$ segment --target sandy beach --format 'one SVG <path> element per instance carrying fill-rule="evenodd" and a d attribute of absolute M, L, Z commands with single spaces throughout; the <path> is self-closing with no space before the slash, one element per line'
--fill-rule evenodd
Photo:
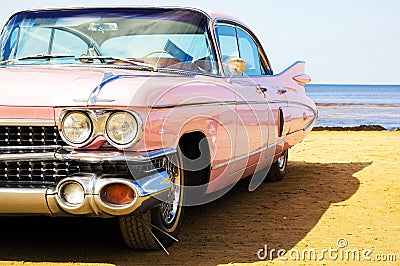
<path fill-rule="evenodd" d="M 253 192 L 248 191 L 248 180 L 242 181 L 229 193 L 219 200 L 203 206 L 186 209 L 185 220 L 178 242 L 169 249 L 169 256 L 162 252 L 140 252 L 126 249 L 120 238 L 118 229 L 113 220 L 70 218 L 66 219 L 36 218 L 0 218 L 0 265 L 95 265 L 162 265 L 166 264 L 181 265 L 251 264 L 260 265 L 269 264 L 278 265 L 398 265 L 400 258 L 400 131 L 350 132 L 319 131 L 313 132 L 300 144 L 290 150 L 288 172 L 284 180 L 278 183 L 266 183 Z M 271 261 L 268 254 L 265 261 L 259 261 L 257 252 L 266 247 L 270 251 L 275 248 Z M 360 262 L 354 262 L 350 254 L 349 260 L 340 254 L 348 254 L 348 250 L 361 251 Z M 303 250 L 315 250 L 318 258 L 301 258 Z M 324 249 L 338 249 L 336 260 L 335 254 L 323 253 Z M 283 259 L 276 257 L 279 248 L 287 252 Z M 376 260 L 393 260 L 392 254 L 396 255 L 397 262 L 384 262 Z M 300 254 L 300 260 L 296 260 L 296 254 Z"/>

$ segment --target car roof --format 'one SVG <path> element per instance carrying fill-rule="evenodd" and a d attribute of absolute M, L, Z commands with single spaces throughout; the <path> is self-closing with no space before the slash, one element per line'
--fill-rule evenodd
<path fill-rule="evenodd" d="M 236 22 L 240 24 L 245 25 L 242 21 L 232 16 L 222 12 L 211 9 L 202 8 L 194 7 L 170 6 L 150 6 L 145 5 L 141 6 L 99 6 L 77 7 L 53 8 L 39 8 L 23 10 L 14 13 L 13 16 L 22 13 L 31 12 L 46 11 L 69 10 L 74 10 L 97 9 L 103 9 L 101 8 L 108 9 L 141 9 L 139 8 L 148 9 L 152 8 L 157 9 L 167 9 L 186 10 L 193 11 L 201 13 L 205 15 L 213 21 L 218 20 L 227 20 Z"/>

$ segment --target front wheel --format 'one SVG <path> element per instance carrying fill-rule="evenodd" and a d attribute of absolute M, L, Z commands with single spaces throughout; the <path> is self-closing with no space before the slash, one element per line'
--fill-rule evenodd
<path fill-rule="evenodd" d="M 120 228 L 125 242 L 131 249 L 154 250 L 164 249 L 172 245 L 172 244 L 176 239 L 179 231 L 180 223 L 183 213 L 183 207 L 184 171 L 180 168 L 181 162 L 180 156 L 178 156 L 178 163 L 174 163 L 177 171 L 171 171 L 176 174 L 171 174 L 173 185 L 168 193 L 167 199 L 158 206 L 144 213 L 130 216 L 121 217 L 119 218 Z"/>
<path fill-rule="evenodd" d="M 265 179 L 266 182 L 277 182 L 282 180 L 286 173 L 286 169 L 288 160 L 288 150 L 285 150 L 281 155 L 276 162 L 272 164 L 270 169 Z"/>

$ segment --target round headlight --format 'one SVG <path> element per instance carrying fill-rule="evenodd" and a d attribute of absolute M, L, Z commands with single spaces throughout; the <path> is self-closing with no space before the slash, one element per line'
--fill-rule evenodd
<path fill-rule="evenodd" d="M 87 141 L 91 137 L 92 131 L 92 123 L 89 117 L 85 114 L 81 112 L 69 112 L 63 119 L 61 129 L 64 136 L 70 143 L 77 144 L 81 144 Z"/>
<path fill-rule="evenodd" d="M 133 114 L 126 112 L 116 112 L 111 115 L 108 119 L 106 125 L 106 135 L 110 141 L 118 146 L 122 146 L 133 145 L 139 137 L 139 125 L 138 121 Z"/>

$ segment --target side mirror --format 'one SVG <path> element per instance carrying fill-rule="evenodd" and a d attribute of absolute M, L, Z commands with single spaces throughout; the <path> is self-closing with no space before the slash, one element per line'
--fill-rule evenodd
<path fill-rule="evenodd" d="M 246 67 L 246 63 L 242 58 L 236 57 L 231 59 L 230 59 L 228 64 L 229 70 L 232 74 L 233 75 L 240 75 L 244 73 Z"/>

